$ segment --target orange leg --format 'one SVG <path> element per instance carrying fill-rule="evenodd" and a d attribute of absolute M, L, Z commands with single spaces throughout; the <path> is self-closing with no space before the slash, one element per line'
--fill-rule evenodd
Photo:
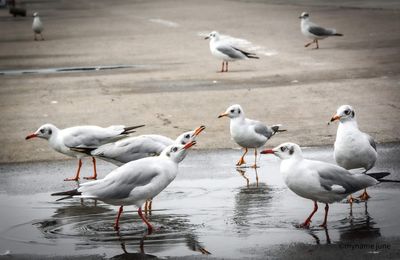
<path fill-rule="evenodd" d="M 75 177 L 73 178 L 67 178 L 63 180 L 65 181 L 78 181 L 79 179 L 80 170 L 82 165 L 82 161 L 83 160 L 79 159 L 77 172 Z"/>
<path fill-rule="evenodd" d="M 153 232 L 153 228 L 152 226 L 147 219 L 143 216 L 141 208 L 142 207 L 138 208 L 138 214 L 145 224 L 147 225 L 148 229 L 148 234 L 151 234 Z"/>
<path fill-rule="evenodd" d="M 309 216 L 305 221 L 304 223 L 300 225 L 300 227 L 305 228 L 309 228 L 311 221 L 311 220 L 313 216 L 316 212 L 318 210 L 318 206 L 316 201 L 314 201 L 314 208 L 312 212 Z"/>
<path fill-rule="evenodd" d="M 361 200 L 366 201 L 370 198 L 370 197 L 367 192 L 365 188 L 364 191 L 359 197 Z"/>
<path fill-rule="evenodd" d="M 113 229 L 118 231 L 119 229 L 119 220 L 121 215 L 123 211 L 123 206 L 120 206 L 117 217 L 115 221 L 114 227 L 115 228 Z"/>
<path fill-rule="evenodd" d="M 242 166 L 240 165 L 245 164 L 244 158 L 248 151 L 248 148 L 245 148 L 245 152 L 244 153 L 237 163 L 236 166 Z"/>
<path fill-rule="evenodd" d="M 91 180 L 96 180 L 97 178 L 96 162 L 96 160 L 93 156 L 92 159 L 94 170 L 94 175 L 91 177 L 84 177 L 84 179 Z"/>
<path fill-rule="evenodd" d="M 325 209 L 325 215 L 323 224 L 320 225 L 320 227 L 328 228 L 327 227 L 327 220 L 329 208 L 329 206 L 326 202 Z"/>
<path fill-rule="evenodd" d="M 252 168 L 257 168 L 257 157 L 258 153 L 257 152 L 257 148 L 255 148 L 255 154 L 254 152 L 255 157 L 254 166 L 253 164 Z"/>

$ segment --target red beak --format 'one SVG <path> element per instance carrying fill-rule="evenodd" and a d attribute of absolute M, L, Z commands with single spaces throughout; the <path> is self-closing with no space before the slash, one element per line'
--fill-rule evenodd
<path fill-rule="evenodd" d="M 25 140 L 31 139 L 32 138 L 37 137 L 37 134 L 33 133 L 34 134 L 31 134 L 27 136 L 26 136 Z"/>
<path fill-rule="evenodd" d="M 191 147 L 196 144 L 196 141 L 192 141 L 192 142 L 186 144 L 182 149 L 186 149 L 185 150 L 190 148 Z"/>
<path fill-rule="evenodd" d="M 269 149 L 261 151 L 261 154 L 274 154 L 275 153 L 272 149 Z"/>

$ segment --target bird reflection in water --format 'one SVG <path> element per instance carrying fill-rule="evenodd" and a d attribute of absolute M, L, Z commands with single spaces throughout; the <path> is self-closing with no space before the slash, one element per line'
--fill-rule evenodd
<path fill-rule="evenodd" d="M 247 187 L 250 187 L 250 179 L 245 175 L 246 171 L 246 168 L 242 167 L 237 167 L 236 170 L 246 181 Z M 254 169 L 256 180 L 256 187 L 258 187 L 259 183 L 258 173 L 257 168 L 251 168 Z"/>

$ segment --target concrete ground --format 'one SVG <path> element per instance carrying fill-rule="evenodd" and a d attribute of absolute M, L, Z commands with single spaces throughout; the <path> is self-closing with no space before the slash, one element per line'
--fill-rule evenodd
<path fill-rule="evenodd" d="M 66 158 L 52 151 L 43 140 L 24 141 L 24 137 L 44 123 L 50 122 L 61 128 L 83 124 L 106 126 L 113 124 L 147 124 L 137 133 L 156 133 L 174 137 L 184 131 L 202 124 L 207 125 L 207 131 L 198 147 L 202 149 L 227 148 L 238 147 L 230 140 L 228 119 L 217 119 L 217 115 L 236 102 L 242 105 L 248 117 L 260 120 L 268 124 L 282 123 L 288 131 L 272 138 L 267 145 L 271 147 L 289 139 L 303 146 L 333 144 L 337 126 L 326 124 L 339 105 L 350 104 L 355 107 L 360 128 L 370 134 L 379 142 L 399 141 L 400 89 L 400 4 L 392 1 L 377 2 L 369 1 L 358 7 L 352 1 L 336 1 L 332 3 L 285 1 L 174 1 L 170 0 L 140 1 L 46 1 L 25 1 L 28 17 L 11 18 L 6 9 L 0 9 L 0 71 L 103 65 L 138 65 L 134 68 L 73 73 L 53 73 L 10 75 L 0 75 L 0 107 L 1 111 L 0 138 L 0 163 L 59 159 Z M 261 59 L 230 63 L 230 73 L 219 73 L 221 62 L 210 55 L 208 42 L 202 39 L 212 30 L 241 39 L 245 49 L 256 52 Z M 300 32 L 298 15 L 303 11 L 308 11 L 314 21 L 323 26 L 334 27 L 345 36 L 321 41 L 319 51 L 303 47 L 307 41 Z M 44 41 L 34 41 L 31 27 L 33 11 L 39 11 L 45 26 Z"/>

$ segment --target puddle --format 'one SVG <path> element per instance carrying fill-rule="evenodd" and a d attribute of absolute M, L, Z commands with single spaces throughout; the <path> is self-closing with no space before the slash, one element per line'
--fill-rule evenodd
<path fill-rule="evenodd" d="M 14 75 L 37 74 L 45 74 L 62 73 L 85 72 L 91 71 L 96 72 L 94 71 L 114 70 L 131 68 L 129 69 L 145 69 L 151 67 L 147 65 L 106 65 L 104 66 L 95 66 L 75 67 L 71 67 L 51 68 L 37 69 L 15 70 L 0 70 L 0 75 Z"/>
<path fill-rule="evenodd" d="M 134 207 L 125 207 L 120 223 L 120 232 L 114 231 L 113 225 L 118 209 L 101 202 L 73 200 L 56 201 L 50 196 L 52 192 L 74 188 L 76 184 L 61 181 L 75 171 L 75 160 L 0 165 L 0 206 L 2 210 L 0 217 L 0 252 L 8 252 L 12 255 L 95 256 L 101 258 L 154 256 L 161 257 L 200 257 L 209 253 L 216 258 L 263 258 L 267 252 L 274 252 L 279 258 L 279 248 L 300 244 L 316 249 L 322 245 L 341 245 L 345 243 L 372 243 L 385 239 L 389 245 L 400 232 L 398 204 L 400 189 L 393 183 L 385 183 L 369 189 L 371 200 L 367 203 L 355 203 L 351 211 L 348 204 L 338 203 L 331 205 L 328 225 L 329 229 L 325 230 L 317 226 L 323 222 L 323 204 L 313 218 L 312 227 L 308 230 L 299 229 L 295 226 L 304 220 L 313 208 L 312 202 L 298 197 L 286 188 L 279 173 L 279 160 L 273 157 L 261 156 L 260 169 L 235 169 L 234 164 L 241 154 L 239 150 L 219 150 L 215 151 L 191 151 L 180 167 L 178 178 L 153 201 L 153 210 L 148 217 L 157 231 L 147 236 L 145 226 L 140 220 Z M 390 170 L 392 179 L 400 179 L 399 170 L 400 147 L 397 143 L 378 146 L 380 156 L 375 171 Z M 333 161 L 331 148 L 306 148 L 305 157 Z M 100 178 L 116 167 L 99 160 L 98 167 Z M 83 176 L 91 174 L 91 165 L 84 163 L 82 170 Z"/>

